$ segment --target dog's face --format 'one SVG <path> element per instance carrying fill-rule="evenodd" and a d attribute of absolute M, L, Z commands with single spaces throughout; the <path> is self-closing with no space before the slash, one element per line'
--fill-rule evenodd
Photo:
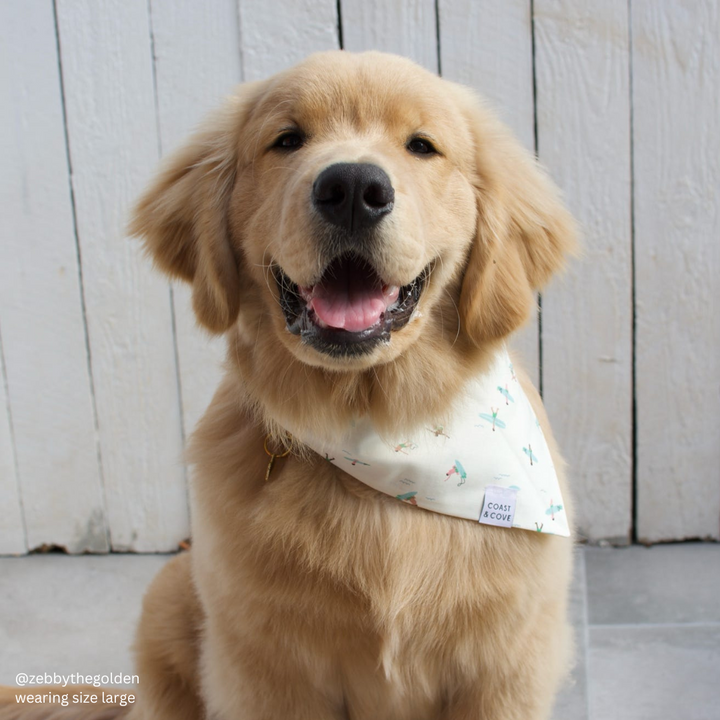
<path fill-rule="evenodd" d="M 202 324 L 222 333 L 239 322 L 249 332 L 270 333 L 303 363 L 335 370 L 358 370 L 389 362 L 438 329 L 452 340 L 460 333 L 476 345 L 503 337 L 524 321 L 532 301 L 532 293 L 561 262 L 572 241 L 572 225 L 546 179 L 496 120 L 464 89 L 440 79 L 401 58 L 375 53 L 359 55 L 337 52 L 317 55 L 266 82 L 243 86 L 211 124 L 170 160 L 167 169 L 138 205 L 133 226 L 164 270 L 193 282 L 195 309 Z"/>
<path fill-rule="evenodd" d="M 249 268 L 263 269 L 279 305 L 268 298 L 277 336 L 304 362 L 328 366 L 364 366 L 390 360 L 414 342 L 436 297 L 462 266 L 476 227 L 475 195 L 468 178 L 468 155 L 473 141 L 465 121 L 438 79 L 422 72 L 408 62 L 339 54 L 315 57 L 269 84 L 244 128 L 252 142 L 245 160 L 253 171 L 239 173 L 230 208 L 235 236 L 242 236 Z M 258 270 L 255 281 L 264 284 Z"/>

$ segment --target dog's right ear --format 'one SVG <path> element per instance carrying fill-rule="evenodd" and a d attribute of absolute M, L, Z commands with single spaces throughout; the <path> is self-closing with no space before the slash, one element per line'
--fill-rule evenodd
<path fill-rule="evenodd" d="M 241 86 L 222 108 L 210 117 L 204 126 L 166 160 L 158 176 L 136 203 L 129 228 L 131 234 L 142 237 L 145 248 L 158 267 L 172 277 L 180 278 L 192 284 L 193 307 L 199 322 L 212 332 L 223 333 L 236 321 L 239 310 L 241 257 L 230 241 L 227 217 L 229 200 L 236 179 L 243 126 L 257 95 L 258 83 Z"/>
<path fill-rule="evenodd" d="M 495 116 L 469 89 L 450 84 L 459 107 L 466 117 L 474 142 L 471 151 L 474 172 L 471 182 L 475 190 L 478 215 L 477 230 L 464 275 L 459 306 L 465 332 L 477 346 L 506 337 L 524 323 L 530 315 L 535 291 L 540 290 L 552 275 L 563 268 L 567 257 L 577 252 L 575 222 L 561 201 L 559 192 L 537 163 Z"/>

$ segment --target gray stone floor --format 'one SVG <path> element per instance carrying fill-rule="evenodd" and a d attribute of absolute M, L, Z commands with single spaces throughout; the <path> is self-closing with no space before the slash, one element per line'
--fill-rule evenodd
<path fill-rule="evenodd" d="M 720 720 L 720 544 L 679 544 L 644 548 L 606 549 L 596 548 L 578 549 L 571 611 L 576 632 L 577 662 L 572 681 L 561 693 L 554 716 L 555 720 Z M 15 684 L 16 673 L 108 674 L 133 672 L 129 647 L 145 587 L 168 557 L 132 555 L 90 556 L 37 555 L 23 558 L 0 558 L 0 684 Z"/>
<path fill-rule="evenodd" d="M 556 706 L 555 720 L 720 720 L 720 545 L 690 543 L 617 549 L 591 548 L 578 550 L 571 608 L 577 643 L 577 661 L 572 684 L 563 691 Z"/>

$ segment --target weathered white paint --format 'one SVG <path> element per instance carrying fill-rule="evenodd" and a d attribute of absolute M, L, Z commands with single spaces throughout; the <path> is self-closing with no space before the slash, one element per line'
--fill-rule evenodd
<path fill-rule="evenodd" d="M 243 80 L 250 81 L 261 79 L 293 65 L 311 53 L 339 48 L 338 21 L 336 0 L 276 0 L 269 2 L 254 0 L 238 0 L 242 54 Z"/>
<path fill-rule="evenodd" d="M 165 156 L 180 145 L 211 109 L 215 109 L 242 79 L 238 0 L 216 0 L 208 5 L 191 0 L 151 0 L 151 14 L 157 88 L 157 99 L 162 152 Z"/>
<path fill-rule="evenodd" d="M 241 79 L 240 51 L 237 0 L 219 0 L 210 4 L 198 3 L 194 0 L 152 0 L 151 6 L 161 152 L 165 156 L 179 146 L 200 122 L 208 111 L 220 104 L 222 100 Z M 213 338 L 197 326 L 192 309 L 190 289 L 183 284 L 176 284 L 173 292 L 180 383 L 185 435 L 189 435 L 210 401 L 220 381 L 225 344 L 221 338 Z"/>
<path fill-rule="evenodd" d="M 534 151 L 534 114 L 532 24 L 530 0 L 508 0 L 500 4 L 489 0 L 439 0 L 441 64 L 443 77 L 470 86 L 482 94 L 495 108 L 500 116 L 529 150 Z"/>
<path fill-rule="evenodd" d="M 108 550 L 104 507 L 97 454 L 95 423 L 85 338 L 66 149 L 53 6 L 51 0 L 29 0 L 25 3 L 0 3 L 0 26 L 3 30 L 0 61 L 0 154 L 3 171 L 0 178 L 0 317 L 17 465 L 30 549 L 45 543 L 64 546 L 71 552 Z M 1 552 L 17 552 L 20 546 L 11 531 L 17 524 L 18 487 L 6 474 L 9 467 L 6 405 L 2 398 L 0 404 L 3 468 L 3 530 Z"/>
<path fill-rule="evenodd" d="M 443 77 L 470 86 L 479 92 L 496 110 L 527 149 L 534 151 L 534 121 L 532 25 L 530 0 L 508 0 L 500 4 L 489 0 L 439 0 L 439 12 L 441 67 Z M 537 312 L 534 312 L 527 324 L 513 337 L 512 346 L 521 359 L 535 385 L 539 386 L 539 337 Z"/>
<path fill-rule="evenodd" d="M 364 2 L 357 2 L 353 0 L 341 0 L 341 14 L 344 48 L 349 51 L 379 50 L 404 55 L 434 72 L 438 72 L 437 29 L 435 0 L 398 0 L 394 2 L 383 0 L 368 0 Z"/>
<path fill-rule="evenodd" d="M 669 3 L 632 0 L 635 213 L 637 438 L 637 537 L 645 542 L 693 537 L 720 538 L 720 231 L 718 200 L 720 172 L 720 5 L 714 0 L 687 0 Z"/>
<path fill-rule="evenodd" d="M 69 138 L 87 315 L 111 541 L 114 549 L 171 550 L 188 534 L 187 496 L 181 456 L 181 428 L 169 287 L 142 256 L 138 242 L 128 240 L 124 233 L 129 207 L 158 164 L 158 145 L 149 18 L 147 0 L 109 0 L 100 4 L 89 0 L 58 0 L 57 8 Z"/>
<path fill-rule="evenodd" d="M 543 294 L 543 395 L 557 437 L 569 465 L 581 535 L 592 539 L 611 538 L 623 543 L 630 541 L 632 488 L 632 318 L 630 181 L 629 41 L 627 0 L 535 0 L 538 148 L 540 160 L 564 192 L 568 204 L 581 226 L 584 260 L 572 263 L 569 272 Z"/>
<path fill-rule="evenodd" d="M 2 339 L 0 334 L 0 499 L 2 503 L 2 512 L 0 512 L 0 554 L 23 554 L 27 551 L 21 502 L 16 471 L 16 464 L 11 426 L 10 411 L 6 389 L 6 379 L 2 348 Z"/>
<path fill-rule="evenodd" d="M 129 206 L 156 168 L 159 149 L 167 154 L 238 79 L 258 80 L 315 51 L 339 47 L 337 1 L 174 0 L 57 0 L 82 275 L 78 268 L 52 0 L 0 3 L 0 80 L 4 102 L 0 104 L 1 197 L 0 286 L 0 553 L 22 552 L 38 543 L 62 544 L 72 551 L 105 549 L 108 528 L 114 549 L 169 550 L 188 533 L 184 471 L 181 462 L 181 409 L 189 433 L 216 385 L 222 345 L 195 331 L 184 288 L 175 290 L 175 338 L 170 290 L 123 232 Z M 592 538 L 627 539 L 630 522 L 631 437 L 630 147 L 629 62 L 633 61 L 635 213 L 638 536 L 643 541 L 719 536 L 720 253 L 716 191 L 720 183 L 719 9 L 711 0 L 632 1 L 633 58 L 628 45 L 628 6 L 622 1 L 535 0 L 539 152 L 584 227 L 585 258 L 543 296 L 544 395 L 561 445 L 570 460 L 582 531 Z M 473 86 L 490 99 L 527 148 L 534 146 L 531 0 L 438 0 L 440 63 L 444 76 Z M 404 52 L 434 71 L 438 69 L 434 4 L 423 0 L 361 4 L 341 2 L 344 46 Z M 524 335 L 525 353 L 537 370 L 537 326 Z M 83 321 L 83 296 L 93 371 L 90 377 Z M 102 463 L 98 463 L 94 405 L 97 409 Z"/>

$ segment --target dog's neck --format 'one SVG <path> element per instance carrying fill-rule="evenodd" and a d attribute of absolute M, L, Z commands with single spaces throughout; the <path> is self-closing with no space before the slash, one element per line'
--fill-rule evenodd
<path fill-rule="evenodd" d="M 228 362 L 247 403 L 267 432 L 282 435 L 287 427 L 304 427 L 317 437 L 332 439 L 343 434 L 355 418 L 367 416 L 381 432 L 396 434 L 421 422 L 447 414 L 454 400 L 471 377 L 482 374 L 488 367 L 501 342 L 490 343 L 479 350 L 461 335 L 449 334 L 440 324 L 428 323 L 427 329 L 412 347 L 391 362 L 359 371 L 330 371 L 302 363 L 270 333 L 247 337 L 239 330 L 229 334 Z"/>
<path fill-rule="evenodd" d="M 487 371 L 465 384 L 461 396 L 454 399 L 439 417 L 417 423 L 403 435 L 383 436 L 368 418 L 359 418 L 335 444 L 310 435 L 304 427 L 289 427 L 292 436 L 340 470 L 368 486 L 393 498 L 433 512 L 488 524 L 570 536 L 565 507 L 551 452 L 533 407 L 525 393 L 506 348 L 500 348 Z"/>

